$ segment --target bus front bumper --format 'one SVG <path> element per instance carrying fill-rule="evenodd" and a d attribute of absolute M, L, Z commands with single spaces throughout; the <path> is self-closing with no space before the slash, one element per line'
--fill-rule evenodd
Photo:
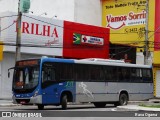
<path fill-rule="evenodd" d="M 21 104 L 25 105 L 36 104 L 42 104 L 42 95 L 39 95 L 34 97 L 30 97 L 26 98 L 28 97 L 24 98 L 20 98 L 15 96 L 12 97 L 14 105 L 15 104 Z"/>

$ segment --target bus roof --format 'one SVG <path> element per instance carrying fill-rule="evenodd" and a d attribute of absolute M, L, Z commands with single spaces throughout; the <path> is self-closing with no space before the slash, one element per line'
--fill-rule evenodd
<path fill-rule="evenodd" d="M 82 59 L 79 60 L 75 59 L 71 59 L 55 58 L 50 58 L 44 57 L 40 59 L 43 61 L 41 62 L 55 62 L 70 63 L 84 64 L 88 64 L 101 65 L 116 66 L 132 67 L 143 68 L 152 68 L 152 66 L 150 65 L 146 65 L 136 64 L 126 63 L 123 61 L 119 60 L 103 59 L 96 58 Z"/>

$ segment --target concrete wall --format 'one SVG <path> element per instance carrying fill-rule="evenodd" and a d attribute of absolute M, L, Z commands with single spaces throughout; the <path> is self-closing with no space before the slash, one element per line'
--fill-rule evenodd
<path fill-rule="evenodd" d="M 11 74 L 11 78 L 8 78 L 8 69 L 12 66 L 13 68 L 15 61 L 13 58 L 14 58 L 14 54 L 10 53 L 4 53 L 3 57 L 4 57 L 2 62 L 1 63 L 1 69 L 2 75 L 0 81 L 0 98 L 9 98 L 13 95 L 11 95 L 12 91 L 11 92 L 12 88 L 11 90 L 12 86 L 12 79 L 11 79 L 13 74 Z M 13 70 L 11 70 L 12 72 L 10 73 L 13 73 Z"/>
<path fill-rule="evenodd" d="M 143 52 L 137 52 L 136 57 L 136 64 L 144 64 L 144 57 Z M 152 65 L 153 61 L 153 52 L 151 52 L 149 57 L 148 60 L 148 65 Z"/>
<path fill-rule="evenodd" d="M 73 11 L 75 11 L 74 15 L 75 13 L 74 17 L 74 21 L 88 24 L 102 26 L 102 11 L 101 0 L 75 0 L 75 10 Z"/>

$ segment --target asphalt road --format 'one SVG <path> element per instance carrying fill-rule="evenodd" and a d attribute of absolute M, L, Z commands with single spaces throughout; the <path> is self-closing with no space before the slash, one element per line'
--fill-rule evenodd
<path fill-rule="evenodd" d="M 107 107 L 103 108 L 97 108 L 92 104 L 82 104 L 80 105 L 68 105 L 68 106 L 67 110 L 62 110 L 61 107 L 62 106 L 46 106 L 45 105 L 44 110 L 40 110 L 43 111 L 117 111 L 117 109 L 114 105 L 110 104 L 105 106 Z M 27 106 L 21 105 L 17 106 L 10 106 L 0 107 L 0 111 L 36 111 L 34 110 L 39 111 L 37 107 L 38 106 L 31 105 Z"/>
<path fill-rule="evenodd" d="M 21 118 L 22 120 L 22 117 L 29 117 L 33 119 L 33 117 L 41 117 L 41 118 L 48 117 L 44 120 L 49 120 L 54 117 L 54 120 L 62 120 L 63 117 L 63 120 L 71 120 L 74 118 L 79 119 L 77 120 L 82 120 L 86 119 L 86 120 L 91 120 L 91 118 L 94 120 L 101 120 L 99 119 L 105 120 L 109 118 L 111 119 L 109 120 L 116 120 L 118 117 L 118 120 L 128 120 L 127 117 L 131 117 L 136 118 L 135 115 L 136 114 L 146 114 L 146 112 L 144 111 L 128 111 L 124 109 L 120 109 L 111 104 L 105 106 L 107 107 L 103 108 L 95 108 L 93 104 L 83 104 L 81 105 L 68 105 L 68 109 L 67 110 L 63 110 L 62 111 L 61 106 L 45 106 L 44 110 L 39 110 L 38 111 L 37 106 L 21 106 L 23 105 L 17 106 L 8 106 L 0 107 L 0 119 L 7 120 L 5 119 L 9 117 L 2 118 L 1 116 L 11 115 L 12 118 L 16 120 Z M 154 113 L 147 112 L 147 114 L 152 114 Z M 158 117 L 154 117 L 154 119 L 156 118 Z M 146 117 L 145 120 L 147 120 Z M 87 117 L 87 119 L 85 118 Z M 38 120 L 40 120 L 39 118 Z M 143 120 L 142 118 L 141 120 Z"/>

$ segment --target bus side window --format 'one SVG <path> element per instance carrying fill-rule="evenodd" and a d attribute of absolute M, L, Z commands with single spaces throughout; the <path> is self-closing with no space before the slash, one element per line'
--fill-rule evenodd
<path fill-rule="evenodd" d="M 90 71 L 89 69 L 90 73 L 90 80 L 96 81 L 100 81 L 104 80 L 104 76 L 102 66 L 97 66 L 99 65 L 95 66 L 97 65 L 93 65 L 89 67 Z"/>
<path fill-rule="evenodd" d="M 55 72 L 54 68 L 44 68 L 44 70 L 42 72 L 42 78 L 43 82 L 48 81 L 54 81 L 55 79 Z"/>
<path fill-rule="evenodd" d="M 129 82 L 130 80 L 130 68 L 118 68 L 118 80 L 122 82 Z"/>
<path fill-rule="evenodd" d="M 60 63 L 59 65 L 60 65 L 59 71 L 60 69 L 59 73 L 60 71 L 60 77 L 59 75 L 61 81 L 62 80 L 73 80 L 73 64 Z"/>
<path fill-rule="evenodd" d="M 141 69 L 137 68 L 131 68 L 131 82 L 142 82 L 142 74 Z"/>
<path fill-rule="evenodd" d="M 142 69 L 142 72 L 143 82 L 151 82 L 152 81 L 151 78 L 151 73 L 149 69 Z"/>
<path fill-rule="evenodd" d="M 77 64 L 75 67 L 74 73 L 75 71 L 76 75 L 75 73 L 75 79 L 78 81 L 89 81 L 89 66 L 87 65 Z"/>
<path fill-rule="evenodd" d="M 112 67 L 106 66 L 105 65 L 104 70 L 105 81 L 109 82 L 110 80 L 112 82 L 113 80 L 113 82 L 117 81 L 117 68 L 116 67 Z"/>
<path fill-rule="evenodd" d="M 136 79 L 136 69 L 132 68 L 131 71 L 131 82 L 134 82 Z"/>

